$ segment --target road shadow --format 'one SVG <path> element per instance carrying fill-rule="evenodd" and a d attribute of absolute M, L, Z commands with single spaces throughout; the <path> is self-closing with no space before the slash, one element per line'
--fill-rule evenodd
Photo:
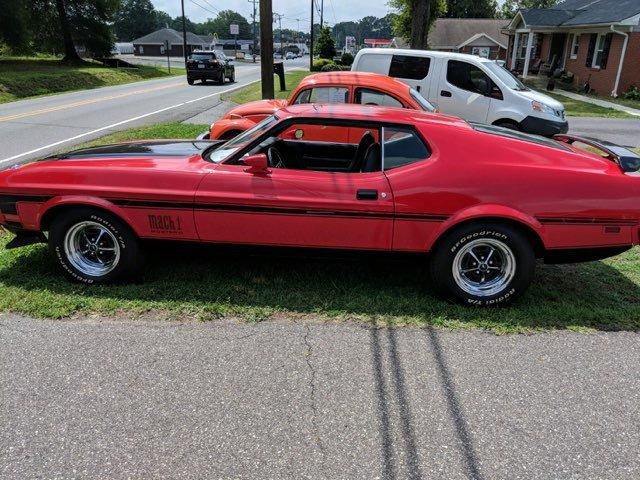
<path fill-rule="evenodd" d="M 426 273 L 424 256 L 395 256 L 347 253 L 327 255 L 301 250 L 282 250 L 189 245 L 160 243 L 152 244 L 142 282 L 137 284 L 87 287 L 70 283 L 61 275 L 45 245 L 15 251 L 1 251 L 0 282 L 20 289 L 66 295 L 81 293 L 84 297 L 126 304 L 147 302 L 160 309 L 165 304 L 181 303 L 199 311 L 204 317 L 253 309 L 259 316 L 282 310 L 312 314 L 319 313 L 344 317 L 389 319 L 420 324 L 445 325 L 452 321 L 505 331 L 516 329 L 586 327 L 601 330 L 640 331 L 640 289 L 637 278 L 640 267 L 640 248 L 612 261 L 562 266 L 539 265 L 536 280 L 527 294 L 512 306 L 505 308 L 475 308 L 444 301 L 433 295 Z"/>

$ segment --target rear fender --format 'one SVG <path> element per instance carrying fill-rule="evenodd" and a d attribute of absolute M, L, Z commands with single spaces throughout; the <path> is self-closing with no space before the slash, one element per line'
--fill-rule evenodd
<path fill-rule="evenodd" d="M 533 217 L 510 207 L 497 204 L 484 204 L 468 208 L 458 212 L 441 224 L 434 234 L 428 246 L 430 248 L 447 232 L 461 224 L 476 220 L 492 220 L 514 222 L 527 227 L 537 235 L 541 242 L 543 249 L 547 244 L 544 226 L 537 220 Z"/>

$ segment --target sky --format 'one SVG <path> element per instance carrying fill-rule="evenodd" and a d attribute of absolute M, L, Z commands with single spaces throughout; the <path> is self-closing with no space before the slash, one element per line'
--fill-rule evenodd
<path fill-rule="evenodd" d="M 324 20 L 330 25 L 343 21 L 356 20 L 369 15 L 381 17 L 392 11 L 385 0 L 324 0 Z M 253 7 L 250 0 L 184 0 L 185 6 L 185 15 L 193 21 L 200 22 L 216 16 L 217 11 L 229 9 L 239 12 L 250 22 Z M 310 1 L 300 2 L 293 2 L 289 0 L 272 0 L 273 6 L 273 11 L 284 16 L 282 23 L 283 28 L 299 29 L 306 32 L 309 28 L 310 20 Z M 173 17 L 181 15 L 180 0 L 151 0 L 157 10 L 163 10 Z M 258 0 L 256 0 L 256 8 L 259 9 Z M 315 0 L 319 6 L 321 0 Z M 498 2 L 503 4 L 504 0 L 499 0 Z M 317 16 L 314 20 L 318 22 Z M 300 19 L 299 23 L 296 19 Z"/>

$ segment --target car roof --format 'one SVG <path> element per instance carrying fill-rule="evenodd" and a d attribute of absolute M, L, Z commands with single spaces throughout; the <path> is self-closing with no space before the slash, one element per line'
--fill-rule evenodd
<path fill-rule="evenodd" d="M 337 118 L 341 120 L 370 121 L 385 123 L 399 123 L 411 125 L 424 124 L 457 126 L 471 129 L 470 125 L 465 121 L 457 117 L 411 109 L 351 104 L 296 104 L 284 107 L 276 112 L 276 116 L 281 119 L 297 117 L 317 119 L 326 118 Z"/>
<path fill-rule="evenodd" d="M 393 55 L 393 54 L 411 56 L 427 56 L 437 58 L 449 58 L 469 61 L 469 60 L 481 63 L 495 62 L 495 60 L 491 60 L 474 55 L 454 52 L 450 52 L 430 50 L 397 49 L 391 48 L 365 48 L 358 52 L 357 57 L 367 54 L 382 55 L 382 54 Z"/>
<path fill-rule="evenodd" d="M 323 72 L 309 75 L 300 82 L 300 87 L 318 84 L 344 84 L 360 86 L 384 88 L 391 91 L 396 91 L 400 89 L 404 91 L 408 91 L 410 87 L 406 84 L 394 78 L 382 74 L 366 72 L 346 71 L 336 71 L 332 72 Z"/>

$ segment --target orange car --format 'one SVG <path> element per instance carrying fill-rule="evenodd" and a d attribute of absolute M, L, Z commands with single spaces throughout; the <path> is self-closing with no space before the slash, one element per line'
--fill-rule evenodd
<path fill-rule="evenodd" d="M 277 110 L 291 104 L 318 103 L 350 103 L 414 109 L 434 112 L 435 109 L 419 92 L 400 81 L 385 75 L 362 72 L 342 71 L 338 72 L 326 72 L 309 75 L 302 80 L 287 100 L 278 99 L 255 101 L 240 105 L 230 110 L 218 121 L 211 125 L 209 135 L 204 134 L 201 138 L 220 139 L 229 139 L 248 129 Z"/>

